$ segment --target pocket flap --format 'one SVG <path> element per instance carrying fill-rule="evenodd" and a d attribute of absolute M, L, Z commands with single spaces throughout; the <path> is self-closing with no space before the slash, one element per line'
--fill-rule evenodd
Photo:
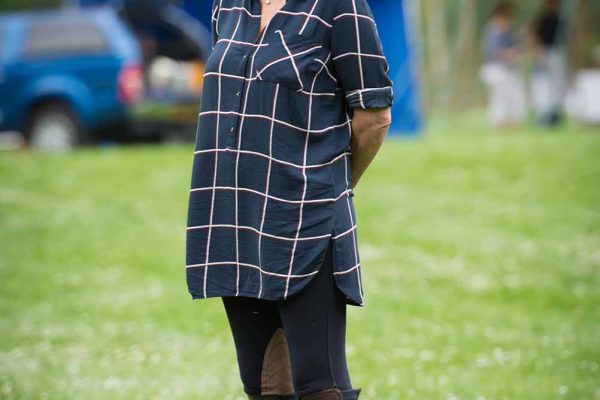
<path fill-rule="evenodd" d="M 310 83 L 322 65 L 318 60 L 323 60 L 328 51 L 325 46 L 312 38 L 298 33 L 286 33 L 278 30 L 263 43 L 268 44 L 258 50 L 255 57 L 254 72 L 257 79 L 265 81 L 276 82 L 298 91 L 304 90 Z"/>

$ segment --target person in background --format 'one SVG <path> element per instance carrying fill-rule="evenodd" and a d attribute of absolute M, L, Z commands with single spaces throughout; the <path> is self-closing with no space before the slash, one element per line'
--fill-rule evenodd
<path fill-rule="evenodd" d="M 524 81 L 519 73 L 519 63 L 521 56 L 518 40 L 513 30 L 513 20 L 514 12 L 511 3 L 502 1 L 495 6 L 486 27 L 483 39 L 484 63 L 480 72 L 481 78 L 488 88 L 488 111 L 492 124 L 497 127 L 511 127 L 521 124 L 526 116 L 526 87 Z"/>
<path fill-rule="evenodd" d="M 531 31 L 533 44 L 534 68 L 531 83 L 531 94 L 533 110 L 539 125 L 546 126 L 554 126 L 560 124 L 566 87 L 566 63 L 561 50 L 564 36 L 562 30 L 563 25 L 560 16 L 561 1 L 557 0 L 544 0 L 541 13 L 532 23 Z"/>

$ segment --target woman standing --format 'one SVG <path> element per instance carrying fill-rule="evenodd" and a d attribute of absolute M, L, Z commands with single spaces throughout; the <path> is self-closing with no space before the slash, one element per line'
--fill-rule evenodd
<path fill-rule="evenodd" d="M 513 28 L 514 10 L 511 2 L 501 0 L 494 8 L 486 27 L 483 39 L 483 46 L 485 62 L 481 69 L 481 77 L 488 88 L 488 114 L 493 126 L 502 128 L 520 126 L 526 118 L 527 110 L 526 88 L 524 81 L 519 72 L 519 62 L 521 58 L 521 51 L 518 40 Z"/>
<path fill-rule="evenodd" d="M 186 256 L 188 288 L 194 300 L 221 296 L 233 336 L 242 383 L 250 399 L 357 399 L 360 389 L 353 389 L 346 364 L 345 347 L 346 305 L 363 306 L 353 188 L 379 149 L 390 122 L 389 108 L 393 100 L 392 84 L 371 11 L 364 0 L 214 0 L 212 16 L 213 49 L 205 68 L 204 88 L 197 133 L 189 203 Z"/>

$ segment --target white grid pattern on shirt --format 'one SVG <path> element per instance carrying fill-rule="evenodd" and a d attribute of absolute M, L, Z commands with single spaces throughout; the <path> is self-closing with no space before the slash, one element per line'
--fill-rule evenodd
<path fill-rule="evenodd" d="M 280 10 L 276 12 L 280 14 L 285 14 L 295 16 L 304 16 L 308 19 L 314 19 L 328 28 L 332 28 L 332 25 L 320 17 L 311 13 L 303 12 L 294 12 L 286 10 Z M 252 14 L 247 8 L 240 6 L 234 7 L 224 7 L 219 10 L 229 12 L 238 11 L 242 11 L 252 18 L 261 18 L 262 16 L 258 14 Z"/>
<path fill-rule="evenodd" d="M 317 164 L 307 164 L 310 135 L 323 133 L 340 128 L 347 127 L 350 137 L 352 133 L 350 120 L 347 110 L 345 122 L 321 129 L 312 129 L 313 103 L 313 96 L 333 96 L 337 93 L 319 93 L 314 91 L 317 78 L 323 70 L 337 84 L 337 80 L 327 66 L 327 62 L 348 57 L 357 57 L 361 88 L 346 92 L 347 98 L 358 94 L 361 107 L 366 108 L 361 94 L 374 90 L 384 89 L 380 87 L 366 88 L 363 67 L 363 58 L 385 59 L 384 55 L 364 53 L 361 49 L 359 19 L 365 19 L 375 24 L 374 20 L 369 16 L 358 13 L 356 0 L 351 0 L 354 13 L 345 12 L 334 17 L 333 22 L 346 17 L 354 19 L 356 39 L 356 50 L 336 55 L 332 60 L 330 53 L 325 62 L 315 58 L 321 67 L 315 76 L 310 91 L 305 91 L 294 57 L 301 54 L 291 52 L 281 31 L 277 31 L 288 56 L 276 60 L 260 70 L 258 75 L 267 68 L 279 62 L 290 60 L 300 84 L 300 93 L 309 96 L 308 119 L 307 127 L 302 127 L 276 118 L 276 106 L 279 88 L 277 83 L 273 103 L 271 116 L 259 114 L 246 114 L 246 108 L 250 86 L 258 78 L 252 75 L 253 71 L 254 57 L 259 48 L 269 46 L 262 43 L 268 28 L 270 21 L 262 32 L 261 40 L 259 44 L 235 40 L 240 24 L 241 16 L 245 14 L 252 18 L 262 18 L 243 7 L 217 7 L 219 12 L 239 12 L 236 26 L 231 39 L 218 39 L 218 42 L 225 42 L 227 46 L 217 72 L 205 72 L 205 77 L 215 77 L 218 82 L 218 101 L 217 110 L 201 112 L 198 116 L 216 115 L 215 143 L 218 148 L 221 116 L 230 115 L 242 117 L 238 131 L 237 149 L 226 148 L 202 149 L 195 151 L 197 155 L 208 153 L 214 154 L 214 171 L 212 187 L 195 188 L 190 191 L 211 190 L 211 203 L 209 225 L 190 226 L 187 230 L 208 229 L 208 241 L 204 263 L 187 265 L 188 268 L 204 267 L 204 297 L 206 297 L 207 272 L 209 266 L 228 265 L 235 265 L 237 270 L 236 295 L 239 294 L 240 266 L 259 270 L 260 286 L 259 299 L 262 292 L 262 278 L 263 274 L 286 279 L 284 299 L 288 294 L 290 280 L 314 275 L 317 271 L 306 274 L 292 274 L 297 242 L 321 239 L 329 237 L 336 240 L 351 234 L 354 260 L 354 265 L 341 271 L 335 271 L 334 275 L 344 275 L 355 271 L 361 300 L 362 296 L 361 278 L 356 236 L 357 228 L 352 213 L 348 176 L 349 152 L 344 152 L 328 162 Z M 330 234 L 300 238 L 304 205 L 310 203 L 335 202 L 341 199 L 344 195 L 351 227 L 336 235 Z M 308 180 L 306 170 L 310 168 L 318 168 L 331 165 L 340 158 L 344 158 L 347 190 L 335 198 L 311 200 L 306 199 Z M 293 238 L 271 235 L 264 232 L 265 216 L 269 200 L 300 204 L 299 219 L 296 232 Z M 269 183 L 272 163 L 277 163 L 301 169 L 304 182 L 301 200 L 289 200 L 269 195 Z M 275 158 L 272 152 L 273 131 L 276 125 L 282 125 L 306 133 L 302 157 L 303 161 L 302 165 Z M 263 270 L 260 249 L 260 241 L 263 237 L 294 242 L 287 275 Z M 249 188 L 239 187 L 237 174 L 240 154 L 254 155 L 268 160 L 268 168 L 264 193 Z M 242 127 L 245 119 L 267 119 L 270 123 L 269 146 L 269 154 L 240 149 Z M 209 262 L 211 232 L 213 228 L 236 229 L 236 261 Z M 260 228 L 238 225 L 238 195 L 241 190 L 264 196 Z M 223 62 L 231 44 L 254 47 L 249 78 L 222 72 Z M 221 111 L 222 80 L 227 78 L 247 80 L 245 101 L 242 112 L 232 111 Z M 213 224 L 216 190 L 235 190 L 235 224 Z M 259 265 L 239 262 L 238 230 L 249 230 L 258 234 L 259 242 Z M 217 159 L 220 152 L 236 152 L 235 187 L 217 186 Z M 313 13 L 319 0 L 315 0 L 309 12 L 294 12 L 280 9 L 277 13 L 304 17 L 304 22 L 299 33 L 303 34 L 309 21 L 316 21 L 329 29 L 334 26 Z M 213 13 L 213 18 L 218 34 L 218 13 Z M 316 47 L 302 52 L 313 51 Z"/>
<path fill-rule="evenodd" d="M 203 294 L 205 298 L 207 295 L 207 286 L 208 264 L 209 260 L 211 239 L 215 200 L 216 190 L 218 157 L 219 153 L 215 153 L 214 171 L 213 178 L 210 213 L 209 216 L 209 227 L 207 237 L 203 286 Z M 217 111 L 220 112 L 222 92 L 221 78 L 219 76 L 218 83 L 218 98 Z M 219 134 L 220 114 L 217 114 L 217 122 L 215 132 L 215 142 L 218 146 Z M 220 61 L 219 66 L 219 73 L 221 72 L 226 55 L 232 43 L 230 41 L 227 45 L 224 55 Z M 234 38 L 240 25 L 242 15 L 240 12 L 233 34 Z"/>
<path fill-rule="evenodd" d="M 218 36 L 219 35 L 218 24 L 218 15 L 220 11 L 220 7 L 215 7 L 212 13 L 211 18 L 212 22 L 212 26 L 214 27 L 216 35 Z"/>
<path fill-rule="evenodd" d="M 295 255 L 297 240 L 299 236 L 302 225 L 304 203 L 308 184 L 308 179 L 306 173 L 308 146 L 310 136 L 307 132 L 305 139 L 305 142 L 303 152 L 303 166 L 302 171 L 304 182 L 302 201 L 300 205 L 300 210 L 299 212 L 300 216 L 296 233 L 296 240 L 294 243 L 289 267 L 288 276 L 285 288 L 284 299 L 286 299 L 288 295 L 290 278 L 292 273 L 293 263 Z M 310 131 L 312 120 L 313 97 L 312 94 L 309 98 L 307 131 Z M 314 91 L 314 87 L 318 77 L 324 69 L 325 65 L 329 59 L 329 56 L 317 73 L 316 73 L 311 86 L 311 92 Z"/>
<path fill-rule="evenodd" d="M 212 149 L 208 149 L 198 150 L 193 153 L 197 155 L 202 154 L 216 152 L 238 152 L 242 154 L 249 154 L 261 157 L 267 159 L 267 160 L 297 168 L 303 168 L 303 166 L 298 164 L 293 163 L 273 157 L 270 155 L 254 151 L 238 149 L 225 148 L 219 149 L 216 148 Z M 343 157 L 350 155 L 350 152 L 343 152 L 331 160 L 327 162 L 318 164 L 307 164 L 304 168 L 310 169 L 313 168 L 319 168 L 331 165 Z M 272 122 L 271 126 L 275 125 Z"/>
<path fill-rule="evenodd" d="M 186 268 L 191 268 L 213 266 L 230 266 L 234 265 L 237 267 L 247 267 L 252 268 L 258 270 L 261 274 L 273 276 L 286 279 L 291 278 L 291 279 L 304 278 L 315 274 L 319 271 L 315 271 L 305 274 L 294 274 L 292 275 L 275 273 L 267 271 L 256 265 L 248 263 L 238 262 L 220 261 L 222 262 L 214 262 L 197 264 L 187 265 Z"/>
<path fill-rule="evenodd" d="M 381 55 L 376 54 L 362 53 L 360 51 L 356 52 L 348 52 L 337 55 L 332 59 L 336 60 L 345 57 L 352 56 L 356 56 L 360 58 L 376 58 L 380 59 L 385 60 L 385 57 Z M 364 83 L 364 79 L 361 73 L 361 78 Z M 363 64 L 358 64 L 361 65 Z"/>
<path fill-rule="evenodd" d="M 231 74 L 220 74 L 220 76 L 240 80 L 244 80 L 248 82 L 257 80 L 261 80 L 257 77 L 253 77 L 249 78 Z M 335 96 L 338 94 L 334 92 L 315 92 L 312 96 Z M 218 72 L 208 72 L 204 74 L 204 77 L 215 76 L 219 76 Z M 310 94 L 305 90 L 301 90 L 298 92 L 306 95 Z M 321 63 L 322 63 L 322 60 L 314 59 Z"/>
<path fill-rule="evenodd" d="M 327 74 L 334 82 L 336 85 L 338 82 L 338 81 L 333 75 L 330 71 L 326 64 L 322 60 L 315 58 L 314 60 L 323 65 Z"/>
<path fill-rule="evenodd" d="M 376 24 L 376 23 L 374 19 L 366 15 L 355 13 L 342 13 L 338 15 L 333 18 L 334 21 L 345 17 L 360 18 L 366 19 L 373 23 L 375 26 Z"/>
<path fill-rule="evenodd" d="M 207 225 L 191 226 L 187 227 L 187 231 L 206 229 L 210 227 L 214 228 L 233 229 L 239 228 L 240 229 L 253 231 L 261 236 L 269 237 L 276 240 L 289 241 L 296 241 L 294 240 L 302 241 L 321 240 L 319 239 L 331 238 L 335 240 L 347 235 L 352 232 L 356 230 L 356 225 L 354 225 L 349 229 L 337 235 L 327 234 L 315 236 L 299 237 L 286 237 L 278 235 L 272 235 L 250 226 L 246 226 L 237 224 L 213 224 L 211 225 Z"/>
<path fill-rule="evenodd" d="M 348 213 L 351 224 L 353 226 L 352 233 L 352 238 L 354 254 L 355 266 L 350 269 L 356 268 L 357 274 L 357 281 L 359 289 L 359 292 L 362 302 L 363 298 L 361 282 L 360 266 L 358 253 L 357 232 L 357 226 L 352 215 L 352 211 L 349 198 L 347 196 L 346 201 L 348 209 Z M 347 158 L 346 160 L 345 164 L 346 172 L 350 166 Z M 349 185 L 348 178 L 348 173 L 346 173 L 346 185 L 350 186 Z"/>
<path fill-rule="evenodd" d="M 243 191 L 255 194 L 266 198 L 284 203 L 291 204 L 301 204 L 303 203 L 308 204 L 329 203 L 333 203 L 339 200 L 341 197 L 349 195 L 352 191 L 350 189 L 343 191 L 340 195 L 335 198 L 322 198 L 310 200 L 293 200 L 285 199 L 278 197 L 256 190 L 248 188 L 240 187 L 216 186 L 212 187 L 208 187 L 192 188 L 189 192 L 196 192 L 207 191 L 215 189 L 216 190 Z"/>
<path fill-rule="evenodd" d="M 235 44 L 238 44 L 246 46 L 255 47 L 259 48 L 268 46 L 268 44 L 259 44 L 243 41 L 236 40 L 224 38 L 220 38 L 222 39 L 218 39 L 216 43 L 223 42 L 231 42 Z"/>
<path fill-rule="evenodd" d="M 310 19 L 313 14 L 315 9 L 318 4 L 319 0 L 316 0 L 313 5 L 310 11 L 308 16 L 307 16 L 303 25 L 299 32 L 301 34 L 303 34 L 304 30 L 305 30 Z"/>
<path fill-rule="evenodd" d="M 321 129 L 313 129 L 309 130 L 281 120 L 275 119 L 265 115 L 259 114 L 245 114 L 245 118 L 252 118 L 265 119 L 270 121 L 273 120 L 278 124 L 280 124 L 296 130 L 310 134 L 315 134 L 324 133 L 333 130 L 337 129 L 350 124 L 350 118 L 348 117 L 344 123 L 334 125 Z M 209 114 L 226 115 L 234 115 L 241 116 L 242 114 L 238 112 L 234 111 L 220 112 L 222 111 L 206 111 L 200 113 L 200 117 L 201 116 Z"/>
<path fill-rule="evenodd" d="M 273 120 L 270 125 L 269 140 L 268 168 L 265 186 L 265 197 L 263 205 L 259 234 L 258 247 L 258 255 L 259 265 L 262 265 L 262 254 L 261 247 L 266 214 L 271 173 L 272 165 L 274 159 L 272 156 L 273 136 L 275 123 L 274 122 L 274 118 L 276 114 L 277 103 L 280 87 L 277 83 L 275 91 L 272 109 L 272 116 Z M 259 274 L 259 291 L 258 298 L 260 298 L 262 294 L 263 286 L 262 274 Z"/>
<path fill-rule="evenodd" d="M 240 153 L 236 153 L 235 174 L 235 219 L 236 231 L 235 235 L 236 257 L 237 270 L 236 283 L 236 296 L 239 295 L 239 281 L 240 277 L 239 264 L 239 239 L 238 218 L 239 214 L 238 205 L 238 196 L 239 190 L 238 177 Z M 244 101 L 238 133 L 237 148 L 241 148 L 242 135 L 248 101 L 248 96 L 252 82 L 248 82 L 246 86 L 246 92 L 244 97 Z M 273 18 L 270 19 L 262 31 L 260 39 L 258 44 L 261 45 L 263 42 L 269 26 Z M 253 52 L 250 61 L 250 70 L 252 75 L 256 54 L 259 48 L 260 47 L 256 47 Z M 268 194 L 265 194 L 265 198 L 268 198 Z"/>
<path fill-rule="evenodd" d="M 304 90 L 303 85 L 298 68 L 293 58 L 313 51 L 322 48 L 322 46 L 318 45 L 302 51 L 297 53 L 292 53 L 286 43 L 281 30 L 277 30 L 276 33 L 278 33 L 281 39 L 282 43 L 284 47 L 288 53 L 288 56 L 282 57 L 278 59 L 274 60 L 262 68 L 256 73 L 258 78 L 262 79 L 261 75 L 266 69 L 271 67 L 283 61 L 290 60 L 292 64 L 298 79 L 301 89 L 298 90 L 300 91 Z"/>
<path fill-rule="evenodd" d="M 352 0 L 353 11 L 354 11 L 355 26 L 356 42 L 357 50 L 356 54 L 358 58 L 359 73 L 361 85 L 361 89 L 364 89 L 364 79 L 362 62 L 361 47 L 360 35 L 359 20 L 356 5 L 356 1 Z M 361 105 L 364 109 L 364 104 L 362 96 L 362 92 L 359 93 Z M 342 56 L 346 56 L 352 53 L 345 53 L 336 57 L 341 58 Z"/>
<path fill-rule="evenodd" d="M 375 88 L 368 88 L 360 89 L 352 91 L 349 91 L 346 95 L 347 98 L 352 96 L 358 93 L 363 93 L 371 91 L 379 90 L 384 89 L 388 89 L 392 87 L 390 86 L 385 86 L 387 87 Z"/>
<path fill-rule="evenodd" d="M 297 54 L 293 54 L 290 50 L 284 38 L 283 34 L 281 30 L 276 30 L 280 37 L 282 44 L 286 50 L 288 54 L 293 67 L 297 77 L 300 87 L 299 91 L 302 91 L 304 89 L 303 84 L 298 67 L 294 59 Z M 304 51 L 302 53 L 310 52 L 316 49 L 322 48 L 322 46 L 315 46 Z M 310 126 L 310 122 L 308 125 Z M 275 61 L 278 62 L 280 61 Z"/>

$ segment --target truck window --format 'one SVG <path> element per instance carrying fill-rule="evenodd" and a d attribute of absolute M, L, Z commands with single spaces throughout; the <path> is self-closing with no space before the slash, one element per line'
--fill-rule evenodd
<path fill-rule="evenodd" d="M 55 57 L 75 55 L 94 54 L 106 52 L 108 46 L 105 38 L 100 30 L 95 26 L 90 23 L 82 21 L 68 21 L 62 20 L 46 21 L 34 21 L 28 26 L 25 38 L 24 53 L 26 57 Z"/>

